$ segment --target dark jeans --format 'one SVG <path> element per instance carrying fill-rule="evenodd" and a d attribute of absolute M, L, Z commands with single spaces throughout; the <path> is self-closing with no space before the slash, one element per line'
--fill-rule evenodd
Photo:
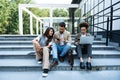
<path fill-rule="evenodd" d="M 87 57 L 92 57 L 92 45 L 90 44 L 86 44 L 82 45 L 80 44 L 76 46 L 76 51 L 78 55 L 79 58 L 84 56 L 83 55 L 83 54 L 87 54 Z"/>

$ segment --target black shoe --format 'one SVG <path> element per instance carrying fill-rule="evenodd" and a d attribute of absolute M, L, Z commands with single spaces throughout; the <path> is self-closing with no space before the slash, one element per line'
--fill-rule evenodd
<path fill-rule="evenodd" d="M 80 62 L 80 69 L 85 69 L 85 65 L 84 62 Z"/>
<path fill-rule="evenodd" d="M 91 70 L 92 69 L 91 62 L 86 62 L 86 66 L 88 70 Z"/>
<path fill-rule="evenodd" d="M 54 67 L 58 65 L 58 61 L 53 60 L 52 64 L 49 66 Z"/>
<path fill-rule="evenodd" d="M 48 69 L 44 69 L 42 75 L 43 77 L 47 77 L 48 76 L 48 72 L 49 70 Z"/>
<path fill-rule="evenodd" d="M 42 63 L 42 59 L 39 59 L 38 62 L 40 65 Z"/>
<path fill-rule="evenodd" d="M 64 58 L 63 57 L 59 57 L 60 62 L 64 62 Z"/>

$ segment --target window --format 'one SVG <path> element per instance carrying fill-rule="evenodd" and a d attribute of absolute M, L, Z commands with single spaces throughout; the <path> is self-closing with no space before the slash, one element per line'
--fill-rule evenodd
<path fill-rule="evenodd" d="M 95 0 L 95 7 L 98 3 L 98 0 Z"/>
<path fill-rule="evenodd" d="M 116 19 L 118 20 L 114 20 L 113 23 L 113 30 L 120 30 L 120 19 Z"/>
<path fill-rule="evenodd" d="M 113 10 L 120 8 L 120 3 L 116 5 L 114 7 L 113 5 Z"/>
<path fill-rule="evenodd" d="M 112 0 L 112 4 L 114 4 L 120 1 L 120 0 Z"/>
<path fill-rule="evenodd" d="M 115 16 L 120 16 L 120 10 L 116 10 L 118 11 L 114 11 L 113 14 Z"/>
<path fill-rule="evenodd" d="M 110 8 L 106 10 L 105 9 L 104 14 L 105 14 L 110 15 Z M 109 13 L 109 14 L 108 14 L 108 13 Z"/>
<path fill-rule="evenodd" d="M 91 10 L 94 6 L 94 0 L 91 0 Z"/>
<path fill-rule="evenodd" d="M 102 11 L 103 9 L 103 2 L 99 4 L 99 11 Z"/>
<path fill-rule="evenodd" d="M 86 3 L 84 3 L 84 14 L 86 14 Z"/>
<path fill-rule="evenodd" d="M 104 29 L 107 29 L 107 22 L 105 22 L 104 25 Z"/>
<path fill-rule="evenodd" d="M 105 8 L 109 7 L 111 4 L 111 0 L 105 0 Z"/>
<path fill-rule="evenodd" d="M 94 15 L 94 9 L 91 10 L 91 15 Z"/>
<path fill-rule="evenodd" d="M 88 0 L 87 7 L 88 9 L 86 10 L 90 11 L 90 6 L 91 8 L 90 1 L 91 0 Z"/>
<path fill-rule="evenodd" d="M 98 13 L 98 7 L 99 6 L 95 7 L 95 14 Z"/>
<path fill-rule="evenodd" d="M 100 2 L 104 0 L 99 0 L 99 2 Z"/>

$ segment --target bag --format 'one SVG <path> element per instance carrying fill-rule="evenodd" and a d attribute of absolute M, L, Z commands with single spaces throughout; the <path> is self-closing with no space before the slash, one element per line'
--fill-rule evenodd
<path fill-rule="evenodd" d="M 73 68 L 74 62 L 74 57 L 72 49 L 71 48 L 68 52 L 68 61 L 70 65 L 72 71 Z"/>

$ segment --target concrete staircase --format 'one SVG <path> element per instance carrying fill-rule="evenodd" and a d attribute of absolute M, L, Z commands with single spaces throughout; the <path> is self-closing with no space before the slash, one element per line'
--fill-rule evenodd
<path fill-rule="evenodd" d="M 34 52 L 31 40 L 36 37 L 36 35 L 32 36 L 28 35 L 23 36 L 17 35 L 1 35 L 0 38 L 0 75 L 1 73 L 3 77 L 0 77 L 0 80 L 24 80 L 28 79 L 31 80 L 35 80 L 36 78 L 33 78 L 35 75 L 34 76 L 30 76 L 29 75 L 37 74 L 36 75 L 37 78 L 39 73 L 39 77 L 40 75 L 42 70 L 41 68 L 41 64 L 38 64 L 36 60 L 35 59 L 35 52 Z M 79 58 L 78 60 L 75 50 L 74 53 L 74 66 L 72 72 L 70 69 L 70 65 L 69 65 L 67 60 L 63 63 L 59 63 L 59 65 L 58 66 L 51 69 L 50 75 L 53 76 L 57 76 L 60 74 L 68 74 L 70 71 L 73 75 L 77 75 L 76 78 L 76 80 L 79 80 L 79 77 L 78 72 L 83 72 L 79 74 L 82 75 L 83 75 L 81 80 L 87 80 L 83 78 L 87 76 L 87 74 L 91 75 L 95 75 L 98 73 L 99 75 L 96 76 L 102 75 L 100 76 L 105 76 L 100 74 L 102 74 L 102 72 L 106 74 L 111 74 L 112 76 L 112 78 L 111 80 L 119 80 L 119 78 L 117 78 L 120 73 L 120 51 L 118 50 L 113 46 L 105 46 L 105 42 L 100 40 L 101 39 L 95 39 L 94 43 L 92 47 L 93 50 L 92 51 L 93 56 L 92 63 L 93 69 L 92 67 L 91 73 L 84 73 L 87 70 L 81 70 L 79 67 Z M 54 77 L 49 77 L 44 80 L 48 80 L 48 78 L 52 80 L 54 79 Z M 5 76 L 7 74 L 11 77 L 6 78 Z M 72 47 L 74 51 L 75 46 L 73 44 Z M 106 75 L 107 76 L 100 79 L 104 79 L 108 80 L 105 78 L 109 75 Z M 97 80 L 93 78 L 92 78 L 89 80 Z M 115 74 L 117 75 L 112 75 L 111 73 L 111 72 Z M 69 75 L 65 75 L 68 76 L 72 77 L 74 76 L 70 76 L 70 73 Z M 18 77 L 13 78 L 14 75 Z M 72 37 L 74 41 L 74 36 L 72 36 Z M 55 78 L 57 80 L 59 80 L 59 78 Z M 68 79 L 71 80 L 73 80 L 73 78 Z M 64 77 L 64 76 L 61 75 L 59 76 Z M 28 78 L 25 76 L 29 76 Z M 83 73 L 86 75 L 81 74 Z M 52 63 L 52 58 L 51 61 Z M 26 75 L 21 75 L 24 74 Z M 54 72 L 55 70 L 55 74 Z M 66 79 L 65 77 L 64 79 Z M 41 80 L 40 78 L 39 80 Z M 19 77 L 20 76 L 22 77 Z"/>

